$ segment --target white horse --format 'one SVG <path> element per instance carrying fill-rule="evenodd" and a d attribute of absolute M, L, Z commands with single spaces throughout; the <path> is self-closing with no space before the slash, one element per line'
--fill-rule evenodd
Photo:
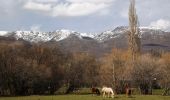
<path fill-rule="evenodd" d="M 112 88 L 107 87 L 103 87 L 102 90 L 103 97 L 106 97 L 107 94 L 107 98 L 108 97 L 114 98 L 114 93 L 112 89 Z"/>

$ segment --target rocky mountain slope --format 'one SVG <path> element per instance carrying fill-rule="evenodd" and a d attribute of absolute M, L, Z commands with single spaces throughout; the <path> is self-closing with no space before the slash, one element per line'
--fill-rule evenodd
<path fill-rule="evenodd" d="M 13 38 L 13 39 L 26 41 L 32 43 L 44 42 L 47 44 L 51 44 L 55 45 L 60 46 L 63 51 L 74 52 L 89 52 L 95 55 L 99 56 L 109 52 L 113 49 L 111 48 L 117 48 L 126 49 L 127 47 L 127 42 L 128 36 L 127 32 L 128 28 L 129 27 L 122 26 L 118 27 L 113 30 L 107 31 L 100 33 L 97 34 L 83 33 L 67 30 L 58 30 L 51 32 L 44 32 L 24 31 L 20 31 L 10 32 L 0 31 L 0 36 L 1 36 L 0 40 L 4 38 Z M 157 50 L 170 51 L 170 32 L 165 32 L 161 30 L 149 28 L 147 27 L 142 27 L 140 28 L 141 34 L 142 50 L 144 51 Z"/>

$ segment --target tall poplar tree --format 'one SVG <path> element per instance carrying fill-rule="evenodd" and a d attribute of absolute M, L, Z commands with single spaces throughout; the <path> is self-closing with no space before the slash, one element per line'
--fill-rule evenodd
<path fill-rule="evenodd" d="M 128 31 L 129 35 L 128 33 L 129 39 L 128 43 L 129 45 L 129 51 L 131 55 L 132 59 L 131 58 L 132 62 L 134 62 L 140 53 L 141 49 L 140 35 L 140 31 L 139 26 L 138 17 L 136 13 L 135 2 L 135 0 L 130 0 L 129 15 L 129 33 Z"/>

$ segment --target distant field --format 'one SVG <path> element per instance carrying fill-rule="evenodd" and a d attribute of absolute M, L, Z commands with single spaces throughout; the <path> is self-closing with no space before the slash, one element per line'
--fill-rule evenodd
<path fill-rule="evenodd" d="M 0 100 L 111 100 L 112 98 L 103 99 L 102 96 L 98 96 L 86 95 L 58 95 L 56 96 L 34 96 L 18 97 L 0 97 Z M 113 99 L 116 100 L 170 100 L 170 96 L 153 95 L 149 95 L 145 96 L 141 95 L 135 95 L 131 98 L 129 98 L 124 95 L 118 95 Z"/>

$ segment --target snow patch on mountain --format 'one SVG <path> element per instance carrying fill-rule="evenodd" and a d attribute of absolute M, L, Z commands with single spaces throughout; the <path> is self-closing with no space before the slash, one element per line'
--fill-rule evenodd
<path fill-rule="evenodd" d="M 148 34 L 153 34 L 151 35 L 158 34 L 156 35 L 160 34 L 161 35 L 162 34 L 163 36 L 164 31 L 160 30 L 162 29 L 158 29 L 151 27 L 140 27 L 141 36 L 142 35 L 147 33 Z"/>
<path fill-rule="evenodd" d="M 6 36 L 4 35 L 8 34 L 8 31 L 0 31 L 0 36 Z"/>
<path fill-rule="evenodd" d="M 95 39 L 101 42 L 108 40 L 108 39 L 117 38 L 121 36 L 123 34 L 128 30 L 128 27 L 124 26 L 119 26 L 121 27 L 118 27 L 113 30 L 106 31 L 96 36 Z"/>

